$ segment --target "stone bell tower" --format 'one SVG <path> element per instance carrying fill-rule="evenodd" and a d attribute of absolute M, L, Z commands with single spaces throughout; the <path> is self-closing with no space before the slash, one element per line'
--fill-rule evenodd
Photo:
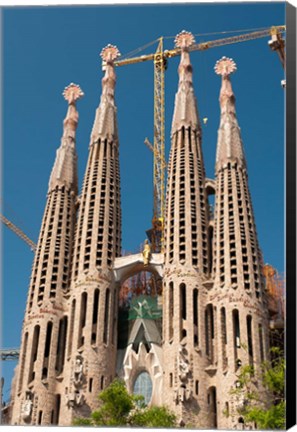
<path fill-rule="evenodd" d="M 209 380 L 210 393 L 221 409 L 217 409 L 218 427 L 238 428 L 239 416 L 236 409 L 240 403 L 230 396 L 229 389 L 238 385 L 237 378 L 241 365 L 250 365 L 259 370 L 261 362 L 268 359 L 268 312 L 262 273 L 262 257 L 258 242 L 251 198 L 248 185 L 247 165 L 235 109 L 235 98 L 230 79 L 230 75 L 237 70 L 233 59 L 224 57 L 215 64 L 215 72 L 222 77 L 220 96 L 220 104 L 221 114 L 217 145 L 215 173 L 216 178 L 213 257 L 213 287 L 209 292 L 205 313 L 207 328 L 206 348 L 209 361 L 215 371 Z M 229 416 L 223 415 L 224 410 Z"/>
<path fill-rule="evenodd" d="M 71 84 L 65 89 L 63 94 L 68 103 L 68 109 L 64 124 L 64 129 L 60 147 L 57 152 L 56 159 L 50 177 L 46 205 L 32 270 L 26 310 L 23 327 L 20 358 L 17 372 L 15 378 L 15 386 L 13 398 L 12 424 L 24 425 L 29 424 L 54 424 L 58 422 L 61 398 L 57 386 L 56 376 L 62 373 L 65 360 L 65 346 L 67 327 L 67 312 L 65 302 L 69 292 L 70 278 L 70 270 L 74 229 L 76 219 L 77 181 L 77 157 L 75 147 L 75 132 L 77 127 L 78 119 L 75 103 L 84 94 L 76 84 Z"/>
<path fill-rule="evenodd" d="M 201 129 L 192 79 L 192 66 L 190 61 L 189 48 L 195 42 L 191 33 L 184 31 L 177 35 L 175 42 L 177 47 L 181 49 L 181 58 L 178 70 L 179 76 L 178 90 L 176 94 L 171 133 L 171 147 L 169 160 L 166 205 L 165 238 L 165 254 L 163 288 L 163 352 L 165 373 L 164 378 L 164 403 L 174 409 L 181 425 L 188 423 L 198 424 L 202 427 L 209 427 L 206 401 L 204 396 L 206 391 L 205 368 L 207 364 L 203 351 L 204 322 L 201 318 L 204 311 L 205 283 L 209 277 L 209 270 L 208 203 L 205 186 L 205 172 L 201 144 Z"/>
<path fill-rule="evenodd" d="M 75 237 L 70 295 L 68 306 L 69 310 L 69 329 L 67 345 L 67 374 L 64 379 L 67 390 L 65 397 L 65 415 L 59 424 L 69 425 L 74 417 L 87 415 L 98 406 L 98 395 L 113 379 L 115 375 L 116 358 L 118 293 L 114 283 L 113 266 L 115 258 L 121 255 L 121 218 L 120 195 L 119 148 L 114 92 L 116 79 L 113 62 L 120 53 L 115 46 L 109 45 L 101 51 L 101 56 L 105 63 L 105 74 L 102 80 L 102 94 L 100 104 L 97 110 L 90 140 L 89 154 L 79 206 Z"/>

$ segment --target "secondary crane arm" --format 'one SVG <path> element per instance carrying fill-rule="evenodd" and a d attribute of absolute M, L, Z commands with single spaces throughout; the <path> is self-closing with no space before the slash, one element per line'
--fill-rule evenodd
<path fill-rule="evenodd" d="M 30 246 L 32 251 L 35 251 L 36 249 L 36 245 L 23 231 L 1 214 L 0 213 L 0 218 L 3 223 L 16 234 Z"/>
<path fill-rule="evenodd" d="M 18 360 L 20 352 L 19 348 L 3 348 L 5 349 L 0 349 L 0 359 L 1 361 L 10 360 Z"/>
<path fill-rule="evenodd" d="M 254 32 L 233 36 L 195 44 L 189 47 L 189 51 L 206 50 L 215 47 L 241 42 L 262 38 L 272 35 L 282 33 L 286 31 L 286 26 L 283 25 L 279 26 L 273 26 L 273 27 Z M 143 62 L 153 60 L 155 59 L 155 53 L 130 58 L 115 61 L 115 66 L 121 66 Z M 169 50 L 165 50 L 163 53 L 164 58 L 169 58 L 174 57 L 180 55 L 181 51 L 180 48 Z"/>

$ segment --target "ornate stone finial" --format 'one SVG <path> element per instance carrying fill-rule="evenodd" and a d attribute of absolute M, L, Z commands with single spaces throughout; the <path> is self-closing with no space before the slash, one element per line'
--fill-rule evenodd
<path fill-rule="evenodd" d="M 180 48 L 187 48 L 194 44 L 195 43 L 195 39 L 192 33 L 184 30 L 182 30 L 176 37 L 174 41 L 175 43 L 175 47 Z"/>
<path fill-rule="evenodd" d="M 237 69 L 236 63 L 234 62 L 232 58 L 228 58 L 224 56 L 219 60 L 216 63 L 214 69 L 216 74 L 223 76 L 228 76 L 236 71 Z"/>
<path fill-rule="evenodd" d="M 112 62 L 121 55 L 119 50 L 118 49 L 115 45 L 108 44 L 107 46 L 103 48 L 100 54 L 101 57 L 103 61 L 108 62 Z"/>
<path fill-rule="evenodd" d="M 79 85 L 72 83 L 71 83 L 64 89 L 63 93 L 62 93 L 66 101 L 70 104 L 83 97 L 84 95 L 84 94 Z"/>

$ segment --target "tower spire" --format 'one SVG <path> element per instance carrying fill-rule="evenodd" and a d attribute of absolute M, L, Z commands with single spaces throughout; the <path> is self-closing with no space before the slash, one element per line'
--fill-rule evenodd
<path fill-rule="evenodd" d="M 114 99 L 114 95 L 116 80 L 116 76 L 114 68 L 114 60 L 121 55 L 116 46 L 109 44 L 101 51 L 100 55 L 103 61 L 103 70 L 105 70 L 105 74 L 102 80 L 102 92 L 99 106 L 97 110 L 91 136 L 91 141 L 96 141 L 98 138 L 107 137 L 111 139 L 117 139 L 118 134 L 117 133 L 116 110 Z"/>
<path fill-rule="evenodd" d="M 222 76 L 222 81 L 219 99 L 221 112 L 220 126 L 218 132 L 218 139 L 216 159 L 216 169 L 220 169 L 221 166 L 228 161 L 232 160 L 236 160 L 244 166 L 246 165 L 240 130 L 236 116 L 235 101 L 235 96 L 231 84 L 230 75 L 236 71 L 237 67 L 232 58 L 223 57 L 215 63 L 215 73 Z"/>
<path fill-rule="evenodd" d="M 90 410 L 96 409 L 98 405 L 97 396 L 100 391 L 111 382 L 116 373 L 117 331 L 117 304 L 118 294 L 114 279 L 113 268 L 115 258 L 121 255 L 121 214 L 120 191 L 119 148 L 116 115 L 116 108 L 114 95 L 116 80 L 113 62 L 120 53 L 114 45 L 109 45 L 100 52 L 104 63 L 105 74 L 102 80 L 102 91 L 100 103 L 97 109 L 89 147 L 89 155 L 84 178 L 77 221 L 73 256 L 70 305 L 72 312 L 70 323 L 71 333 L 71 341 L 68 351 L 68 375 L 64 377 L 68 388 L 68 397 L 63 424 L 70 424 L 73 418 L 82 415 Z M 89 382 L 89 391 L 84 385 Z"/>
<path fill-rule="evenodd" d="M 236 65 L 232 59 L 224 57 L 215 64 L 215 72 L 223 77 L 220 93 L 221 118 L 218 134 L 215 180 L 216 185 L 212 268 L 214 284 L 210 296 L 210 301 L 215 303 L 216 315 L 206 313 L 206 322 L 210 322 L 210 328 L 214 327 L 216 317 L 220 318 L 220 330 L 223 337 L 219 339 L 216 334 L 212 340 L 215 347 L 214 353 L 217 359 L 217 370 L 216 374 L 217 382 L 216 394 L 217 400 L 222 400 L 236 381 L 241 365 L 248 365 L 260 371 L 260 364 L 264 361 L 268 351 L 268 318 L 262 273 L 262 258 L 257 236 L 256 227 L 248 184 L 248 178 L 242 140 L 235 110 L 235 97 L 231 85 L 230 76 L 236 69 Z M 231 395 L 227 405 L 231 407 L 236 403 Z M 234 428 L 231 414 L 229 428 Z M 266 396 L 263 390 L 263 402 Z"/>
<path fill-rule="evenodd" d="M 77 182 L 77 157 L 75 147 L 75 140 L 76 130 L 78 123 L 78 113 L 76 109 L 76 101 L 85 95 L 77 84 L 71 83 L 63 90 L 63 95 L 68 104 L 68 108 L 66 116 L 63 123 L 63 133 L 60 147 L 57 151 L 56 158 L 51 174 L 49 182 L 49 191 L 53 189 L 58 185 L 65 184 L 69 185 L 76 194 L 78 189 Z"/>
<path fill-rule="evenodd" d="M 191 127 L 194 129 L 200 129 L 196 99 L 194 94 L 193 83 L 193 68 L 190 59 L 189 48 L 195 41 L 194 36 L 189 32 L 184 30 L 178 34 L 175 39 L 175 47 L 181 49 L 181 57 L 178 69 L 179 79 L 178 89 L 175 101 L 175 107 L 172 124 L 172 135 L 182 127 Z"/>
<path fill-rule="evenodd" d="M 163 288 L 164 297 L 163 306 L 163 358 L 167 360 L 164 365 L 164 403 L 172 406 L 179 420 L 180 425 L 184 425 L 189 417 L 189 406 L 199 406 L 200 413 L 207 412 L 206 397 L 200 397 L 206 391 L 206 382 L 205 369 L 208 365 L 208 359 L 199 352 L 199 341 L 204 333 L 202 318 L 198 324 L 198 317 L 204 313 L 203 283 L 209 277 L 209 260 L 210 248 L 208 230 L 208 202 L 205 184 L 205 172 L 201 144 L 201 132 L 192 81 L 192 68 L 189 55 L 189 48 L 194 41 L 192 33 L 183 31 L 175 38 L 176 47 L 181 48 L 181 61 L 178 69 L 179 79 L 178 89 L 176 93 L 168 171 L 164 242 L 165 248 Z M 195 419 L 200 427 L 210 427 L 209 418 L 197 413 Z M 200 381 L 200 396 L 192 384 L 198 382 L 198 376 Z"/>

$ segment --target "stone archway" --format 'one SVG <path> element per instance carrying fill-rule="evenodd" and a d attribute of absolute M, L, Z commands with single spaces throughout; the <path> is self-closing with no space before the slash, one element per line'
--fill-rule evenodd
<path fill-rule="evenodd" d="M 143 257 L 141 253 L 138 254 L 134 254 L 118 258 L 115 259 L 113 270 L 115 279 L 116 282 L 121 283 L 130 277 L 134 275 L 143 271 L 152 273 L 158 278 L 163 278 L 163 274 L 164 254 L 152 254 L 151 258 L 148 265 L 144 265 Z"/>
<path fill-rule="evenodd" d="M 132 394 L 137 376 L 144 371 L 148 373 L 152 382 L 152 391 L 151 404 L 161 405 L 161 401 L 163 376 L 162 362 L 162 334 L 155 324 L 155 313 L 153 320 L 146 313 L 142 314 L 139 310 L 134 317 L 133 312 L 131 307 L 129 314 L 130 323 L 127 341 L 121 346 L 119 343 L 117 354 L 117 374 L 125 381 L 128 391 Z M 151 273 L 156 280 L 162 281 L 163 273 L 163 266 L 164 258 L 163 254 L 152 254 L 147 265 L 144 264 L 143 255 L 139 253 L 115 259 L 113 270 L 116 284 L 120 287 L 128 279 L 140 273 L 145 272 Z M 150 304 L 148 297 L 140 295 L 136 297 L 137 303 L 145 312 L 147 300 Z M 119 327 L 126 337 L 125 329 L 125 322 Z"/>

